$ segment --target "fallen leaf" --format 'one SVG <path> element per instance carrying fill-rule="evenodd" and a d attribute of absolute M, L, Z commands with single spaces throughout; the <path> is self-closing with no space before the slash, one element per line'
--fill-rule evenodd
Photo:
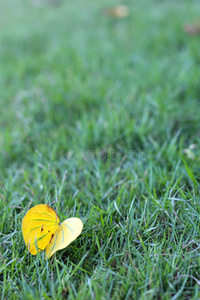
<path fill-rule="evenodd" d="M 46 255 L 48 259 L 57 251 L 62 249 L 66 247 L 78 237 L 82 231 L 83 226 L 82 221 L 78 218 L 69 218 L 60 224 L 60 220 L 56 212 L 49 206 L 45 204 L 40 204 L 31 208 L 26 214 L 23 219 L 22 224 L 22 229 L 24 240 L 31 254 L 34 255 L 43 250 L 46 249 Z"/>

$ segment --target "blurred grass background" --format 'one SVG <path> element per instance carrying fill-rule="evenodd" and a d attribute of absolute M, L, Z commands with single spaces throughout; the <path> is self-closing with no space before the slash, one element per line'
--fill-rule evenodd
<path fill-rule="evenodd" d="M 38 1 L 12 0 L 1 0 L 0 5 L 0 198 L 1 215 L 0 278 L 2 299 L 58 299 L 62 298 L 107 299 L 118 297 L 122 299 L 200 299 L 199 282 L 199 199 L 200 87 L 199 83 L 200 73 L 200 36 L 189 36 L 183 29 L 183 24 L 200 22 L 200 1 L 135 1 L 123 1 L 129 7 L 129 15 L 125 19 L 109 18 L 105 13 L 105 8 L 119 4 L 115 1 L 79 0 L 75 1 L 53 0 Z M 24 244 L 21 231 L 21 221 L 28 207 L 41 203 L 50 203 L 56 199 L 59 201 L 52 205 L 61 217 L 76 215 L 84 220 L 84 232 L 70 247 L 58 253 L 48 262 L 29 255 Z"/>

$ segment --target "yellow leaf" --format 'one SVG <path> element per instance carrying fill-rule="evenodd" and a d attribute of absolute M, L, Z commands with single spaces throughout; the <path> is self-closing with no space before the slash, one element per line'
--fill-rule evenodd
<path fill-rule="evenodd" d="M 36 255 L 40 251 L 44 250 L 49 243 L 53 235 L 59 226 L 60 222 L 59 218 L 55 211 L 49 206 L 44 204 L 40 204 L 35 206 L 28 211 L 23 219 L 22 224 L 22 230 L 25 243 L 28 247 L 29 251 L 32 255 Z"/>
<path fill-rule="evenodd" d="M 57 250 L 62 249 L 66 247 L 79 236 L 82 231 L 83 225 L 82 221 L 77 218 L 70 218 L 61 223 L 57 214 L 50 206 L 44 204 L 40 204 L 32 208 L 28 211 L 23 219 L 22 224 L 22 230 L 25 243 L 29 250 L 32 255 L 35 255 L 46 248 L 46 254 L 49 259 Z"/>
<path fill-rule="evenodd" d="M 63 223 L 62 222 L 56 231 L 52 239 L 48 245 L 46 249 L 46 253 L 48 259 L 49 258 L 57 251 L 66 247 L 79 236 L 82 231 L 83 227 L 83 225 L 82 221 L 78 218 L 68 218 L 70 219 L 66 219 Z"/>

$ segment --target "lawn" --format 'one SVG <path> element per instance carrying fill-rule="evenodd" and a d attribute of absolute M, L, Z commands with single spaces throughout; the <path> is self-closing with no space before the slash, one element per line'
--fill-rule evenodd
<path fill-rule="evenodd" d="M 57 299 L 200 299 L 200 195 L 199 191 L 200 173 L 200 35 L 189 35 L 183 29 L 184 24 L 200 22 L 200 0 L 183 1 L 157 0 L 126 0 L 122 2 L 129 7 L 129 15 L 125 18 L 111 18 L 104 12 L 107 7 L 118 4 L 115 0 L 0 0 L 0 232 L 0 299 Z M 21 222 L 29 208 L 40 203 L 50 204 L 60 217 L 61 221 L 73 216 L 82 219 L 84 225 L 82 234 L 69 246 L 53 255 L 49 260 L 45 260 L 43 252 L 35 256 L 30 255 L 23 240 Z"/>

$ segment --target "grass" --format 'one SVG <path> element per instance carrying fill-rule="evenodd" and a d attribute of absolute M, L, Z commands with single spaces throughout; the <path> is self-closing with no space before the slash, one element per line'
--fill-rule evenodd
<path fill-rule="evenodd" d="M 187 35 L 182 28 L 183 24 L 199 21 L 200 1 L 135 1 L 123 1 L 129 6 L 130 14 L 126 19 L 109 19 L 103 12 L 106 6 L 117 4 L 114 0 L 107 0 L 45 1 L 5 0 L 0 2 L 0 105 L 0 264 L 0 299 L 200 299 L 199 269 L 200 263 L 199 185 L 200 177 L 200 129 L 199 125 L 200 107 L 199 69 L 200 59 L 199 49 L 200 37 Z M 62 220 L 71 216 L 77 216 L 84 221 L 84 230 L 80 237 L 67 248 L 58 252 L 49 260 L 45 261 L 42 254 L 31 256 L 25 246 L 22 235 L 21 224 L 22 219 L 29 208 L 40 203 L 50 203 L 56 200 L 52 205 Z"/>

